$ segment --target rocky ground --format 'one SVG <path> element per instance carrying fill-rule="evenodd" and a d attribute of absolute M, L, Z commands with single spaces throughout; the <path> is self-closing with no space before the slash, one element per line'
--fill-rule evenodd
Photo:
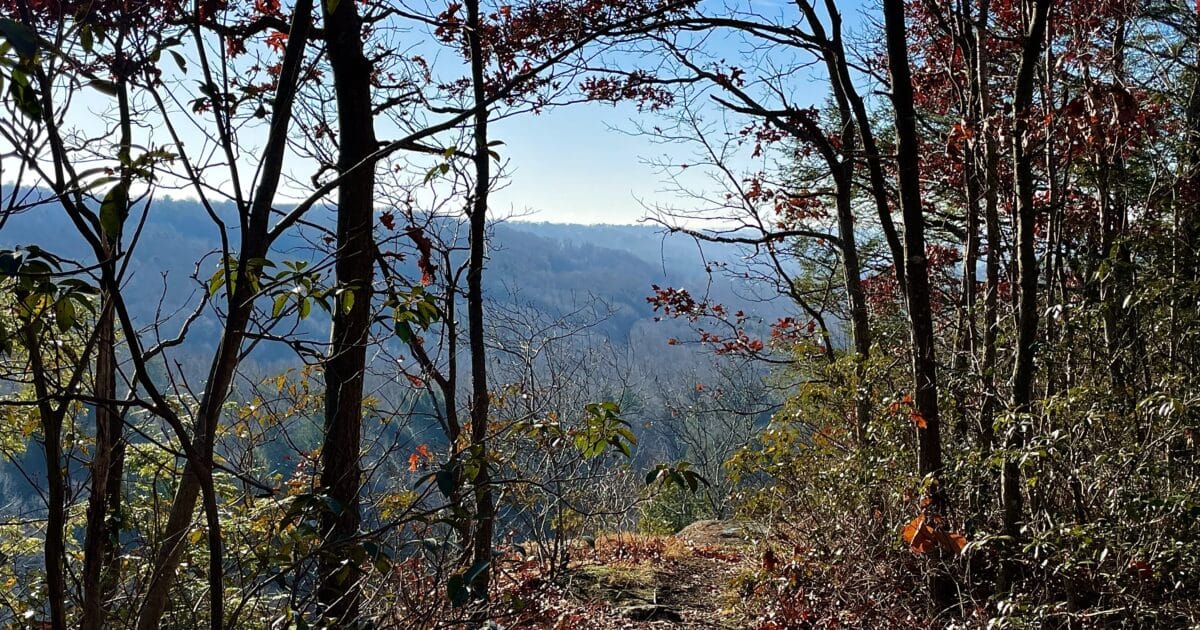
<path fill-rule="evenodd" d="M 614 628 L 740 628 L 745 626 L 734 608 L 737 598 L 731 585 L 736 575 L 753 560 L 753 542 L 758 532 L 746 527 L 723 521 L 703 521 L 692 524 L 673 537 L 656 537 L 631 534 L 606 536 L 596 541 L 592 559 L 585 559 L 572 569 L 566 592 L 593 605 L 586 626 Z"/>

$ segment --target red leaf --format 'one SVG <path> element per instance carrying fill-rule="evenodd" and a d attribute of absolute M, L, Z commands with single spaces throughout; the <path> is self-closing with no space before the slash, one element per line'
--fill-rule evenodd
<path fill-rule="evenodd" d="M 430 285 L 433 281 L 433 275 L 437 268 L 432 261 L 433 251 L 433 243 L 424 233 L 422 229 L 414 226 L 406 228 L 406 233 L 415 243 L 419 251 L 418 267 L 422 273 L 422 285 Z"/>
<path fill-rule="evenodd" d="M 1154 575 L 1154 569 L 1147 561 L 1138 559 L 1140 560 L 1132 560 L 1129 564 L 1129 573 L 1134 576 L 1144 580 L 1152 579 Z"/>

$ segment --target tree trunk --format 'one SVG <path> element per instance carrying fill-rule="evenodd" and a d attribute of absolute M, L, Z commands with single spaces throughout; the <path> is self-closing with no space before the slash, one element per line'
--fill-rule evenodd
<path fill-rule="evenodd" d="M 492 540 L 494 531 L 495 509 L 488 462 L 487 436 L 489 420 L 489 397 L 486 362 L 486 350 L 483 326 L 485 322 L 482 282 L 485 258 L 487 209 L 491 175 L 488 141 L 488 112 L 484 107 L 486 102 L 485 67 L 480 31 L 480 9 L 478 0 L 467 0 L 467 43 L 470 49 L 474 105 L 477 109 L 474 116 L 473 141 L 475 176 L 475 185 L 469 217 L 469 249 L 467 306 L 472 379 L 470 414 L 470 456 L 479 469 L 473 482 L 475 497 L 475 528 L 472 544 L 474 565 L 481 568 L 470 586 L 476 598 L 487 599 L 491 578 Z"/>
<path fill-rule="evenodd" d="M 904 287 L 906 283 L 902 240 L 893 222 L 883 161 L 873 131 L 871 118 L 864 101 L 854 84 L 847 59 L 841 29 L 841 17 L 835 1 L 825 0 L 825 8 L 830 17 L 831 25 L 829 36 L 825 36 L 815 9 L 808 3 L 799 3 L 819 40 L 827 42 L 823 49 L 833 91 L 844 119 L 848 118 L 844 112 L 848 108 L 864 152 L 871 193 L 876 207 L 877 215 L 893 260 L 898 285 Z"/>
<path fill-rule="evenodd" d="M 42 343 L 28 325 L 25 331 L 25 344 L 28 351 L 42 428 L 47 486 L 47 517 L 45 538 L 43 542 L 44 566 L 46 573 L 47 598 L 50 614 L 50 629 L 55 630 L 66 630 L 66 586 L 65 563 L 66 484 L 62 444 L 62 430 L 66 401 L 57 409 L 53 408 L 47 374 L 41 353 Z"/>
<path fill-rule="evenodd" d="M 980 370 L 983 397 L 978 424 L 980 446 L 984 453 L 990 453 L 994 445 L 994 418 L 1000 402 L 996 386 L 999 291 L 1000 275 L 1000 256 L 1003 249 L 998 206 L 999 202 L 999 151 L 997 147 L 996 131 L 990 121 L 994 110 L 991 97 L 988 46 L 989 0 L 982 0 L 975 28 L 976 53 L 974 77 L 978 92 L 978 115 L 982 128 L 978 148 L 983 190 L 983 216 L 986 247 L 983 328 L 983 346 Z"/>
<path fill-rule="evenodd" d="M 347 546 L 352 544 L 360 524 L 358 495 L 363 478 L 360 459 L 364 376 L 370 331 L 374 256 L 373 230 L 375 170 L 373 165 L 355 171 L 338 186 L 336 277 L 339 296 L 333 317 L 330 354 L 325 363 L 325 432 L 322 453 L 321 490 L 335 501 L 336 511 L 324 513 L 322 523 L 324 543 L 321 553 L 319 598 L 326 616 L 342 626 L 353 626 L 358 620 L 361 599 L 359 567 L 344 564 Z M 324 2 L 327 50 L 333 73 L 339 121 L 339 172 L 345 172 L 366 159 L 376 148 L 371 96 L 371 74 L 374 69 L 363 53 L 362 22 L 355 2 L 342 1 L 330 12 L 331 3 Z"/>
<path fill-rule="evenodd" d="M 831 15 L 833 39 L 829 39 L 810 4 L 801 3 L 817 38 L 833 43 L 824 54 L 826 67 L 834 87 L 833 92 L 839 115 L 841 148 L 840 155 L 832 154 L 826 158 L 836 186 L 836 203 L 839 240 L 841 244 L 843 278 L 846 288 L 856 359 L 855 428 L 855 441 L 860 445 L 865 444 L 867 427 L 871 415 L 870 394 L 865 382 L 867 362 L 869 361 L 872 344 L 867 306 L 861 278 L 862 269 L 857 245 L 856 220 L 853 207 L 856 140 L 870 135 L 869 129 L 865 134 L 856 122 L 848 93 L 836 79 L 844 65 L 844 58 L 838 54 L 841 50 L 840 17 L 835 10 Z"/>
<path fill-rule="evenodd" d="M 92 393 L 97 400 L 95 408 L 96 442 L 91 465 L 91 478 L 87 510 L 84 546 L 83 603 L 80 627 L 86 630 L 98 630 L 103 627 L 108 601 L 118 577 L 119 564 L 116 560 L 121 484 L 123 472 L 123 422 L 120 412 L 108 402 L 116 398 L 115 374 L 116 370 L 114 316 L 108 293 L 102 291 L 100 316 L 97 333 L 96 366 Z"/>
<path fill-rule="evenodd" d="M 220 614 L 223 591 L 219 580 L 221 548 L 211 468 L 215 431 L 240 358 L 241 346 L 253 307 L 254 292 L 249 282 L 241 281 L 231 290 L 225 327 L 211 366 L 204 393 L 198 406 L 192 446 L 195 452 L 186 462 L 155 557 L 146 596 L 138 613 L 137 630 L 155 630 L 159 628 L 169 600 L 170 589 L 182 556 L 186 531 L 190 528 L 198 497 L 203 491 L 209 535 L 211 601 L 214 609 L 210 623 L 215 630 L 225 623 Z M 294 11 L 261 168 L 262 176 L 245 220 L 241 251 L 238 255 L 239 269 L 248 271 L 267 254 L 269 222 L 274 197 L 280 180 L 295 93 L 311 24 L 312 0 L 298 0 Z"/>
<path fill-rule="evenodd" d="M 867 428 L 871 412 L 869 390 L 866 383 L 866 369 L 871 350 L 871 339 L 868 313 L 861 278 L 861 266 L 856 244 L 855 221 L 851 199 L 851 181 L 847 176 L 845 186 L 839 185 L 837 205 L 839 232 L 839 238 L 842 242 L 841 248 L 844 279 L 851 318 L 853 339 L 856 357 L 855 432 L 855 438 L 859 445 L 865 444 Z"/>
<path fill-rule="evenodd" d="M 920 186 L 920 153 L 914 97 L 908 57 L 904 0 L 883 0 L 889 70 L 898 146 L 897 151 L 898 184 L 904 228 L 906 291 L 912 346 L 912 363 L 916 410 L 925 425 L 918 427 L 918 472 L 929 482 L 929 512 L 944 516 L 948 507 L 941 476 L 943 466 L 941 448 L 934 333 L 924 231 L 924 220 Z M 955 587 L 949 576 L 936 569 L 929 576 L 931 603 L 939 613 L 955 607 Z"/>
<path fill-rule="evenodd" d="M 96 445 L 91 465 L 91 480 L 85 527 L 82 616 L 79 625 L 85 630 L 98 630 L 104 626 L 107 604 L 119 579 L 119 564 L 117 557 L 123 465 L 123 419 L 119 410 L 108 401 L 116 401 L 116 349 L 114 295 L 102 288 L 100 313 L 97 325 L 96 358 L 93 387 L 95 400 Z M 128 157 L 132 149 L 132 113 L 130 107 L 127 78 L 122 75 L 117 79 L 120 120 L 119 154 Z M 120 248 L 120 234 L 101 233 L 102 265 L 107 276 L 116 277 L 116 254 Z M 132 176 L 128 167 L 121 168 L 121 184 L 128 190 Z M 125 37 L 123 33 L 118 36 L 118 49 Z"/>
<path fill-rule="evenodd" d="M 1018 415 L 1032 412 L 1033 384 L 1035 369 L 1035 346 L 1038 329 L 1037 293 L 1039 276 L 1036 249 L 1036 228 L 1037 212 L 1034 203 L 1035 185 L 1033 169 L 1034 153 L 1029 150 L 1029 117 L 1032 104 L 1035 78 L 1045 36 L 1051 0 L 1034 0 L 1016 83 L 1013 110 L 1013 144 L 1017 222 L 1016 248 L 1018 305 L 1017 320 L 1017 342 L 1013 381 L 1013 412 Z M 1010 458 L 1003 465 L 1001 491 L 1004 531 L 1009 538 L 1011 547 L 1001 567 L 1001 588 L 1010 588 L 1016 577 L 1015 555 L 1023 518 L 1022 482 L 1018 463 Z M 1025 445 L 1025 430 L 1020 426 L 1012 428 L 1007 442 L 1009 448 L 1018 449 Z"/>

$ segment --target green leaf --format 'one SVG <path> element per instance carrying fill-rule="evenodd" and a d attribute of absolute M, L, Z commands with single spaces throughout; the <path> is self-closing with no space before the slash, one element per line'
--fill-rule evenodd
<path fill-rule="evenodd" d="M 435 481 L 439 490 L 445 497 L 449 498 L 455 489 L 455 476 L 453 470 L 446 465 L 435 474 Z"/>
<path fill-rule="evenodd" d="M 208 291 L 209 297 L 213 297 L 226 282 L 226 276 L 224 268 L 219 268 L 210 279 L 208 283 Z"/>
<path fill-rule="evenodd" d="M 85 24 L 80 28 L 80 42 L 83 49 L 86 53 L 92 53 L 94 46 L 94 39 L 92 31 L 89 25 Z"/>
<path fill-rule="evenodd" d="M 169 52 L 172 56 L 175 62 L 179 68 L 182 72 L 186 72 L 187 68 L 187 64 L 185 58 L 179 53 L 175 51 L 171 50 L 167 52 Z"/>
<path fill-rule="evenodd" d="M 396 332 L 398 337 L 402 343 L 407 343 L 413 338 L 413 332 L 411 327 L 407 322 L 401 321 L 397 321 L 396 326 Z"/>
<path fill-rule="evenodd" d="M 278 318 L 282 312 L 286 305 L 287 301 L 291 294 L 289 293 L 282 293 L 275 298 L 272 313 L 272 318 Z"/>
<path fill-rule="evenodd" d="M 55 311 L 56 321 L 58 328 L 61 332 L 65 332 L 75 326 L 77 319 L 74 304 L 70 299 L 59 299 L 55 304 Z"/>
<path fill-rule="evenodd" d="M 683 475 L 692 493 L 696 493 L 699 485 L 698 476 L 694 471 L 685 471 Z"/>
<path fill-rule="evenodd" d="M 317 495 L 321 507 L 327 514 L 338 515 L 345 511 L 345 507 L 340 501 L 335 498 L 325 494 Z"/>
<path fill-rule="evenodd" d="M 118 85 L 113 81 L 98 79 L 94 79 L 89 82 L 89 86 L 109 96 L 113 96 L 114 97 L 118 95 Z"/>
<path fill-rule="evenodd" d="M 6 251 L 0 251 L 0 275 L 11 277 L 17 275 L 22 263 L 23 255 L 20 250 L 10 250 Z"/>
<path fill-rule="evenodd" d="M 120 236 L 124 222 L 128 216 L 129 193 L 128 184 L 124 182 L 120 182 L 111 189 L 102 201 L 100 209 L 100 221 L 102 230 L 106 237 L 113 241 L 117 240 Z"/>
<path fill-rule="evenodd" d="M 36 94 L 32 88 L 27 82 L 22 82 L 18 80 L 18 76 L 15 72 L 9 86 L 9 94 L 17 108 L 23 115 L 36 122 L 42 121 L 42 113 L 41 106 Z"/>
<path fill-rule="evenodd" d="M 650 485 L 657 481 L 659 477 L 663 474 L 664 468 L 660 465 L 646 474 L 645 481 L 645 485 L 649 486 Z"/>
<path fill-rule="evenodd" d="M 33 57 L 37 50 L 37 34 L 25 25 L 8 18 L 0 18 L 0 31 L 20 57 L 27 59 Z"/>
<path fill-rule="evenodd" d="M 486 560 L 477 562 L 469 568 L 463 576 L 464 580 L 467 584 L 472 584 L 480 574 L 489 567 L 490 562 Z"/>
<path fill-rule="evenodd" d="M 447 596 L 453 607 L 461 607 L 469 601 L 470 597 L 470 591 L 467 587 L 463 574 L 455 574 L 449 577 L 447 584 Z"/>
<path fill-rule="evenodd" d="M 658 482 L 669 482 L 683 489 L 689 490 L 694 494 L 698 491 L 701 484 L 707 487 L 711 487 L 711 483 L 701 474 L 691 469 L 691 464 L 686 461 L 680 461 L 671 466 L 659 464 L 646 475 L 645 481 L 648 486 Z"/>

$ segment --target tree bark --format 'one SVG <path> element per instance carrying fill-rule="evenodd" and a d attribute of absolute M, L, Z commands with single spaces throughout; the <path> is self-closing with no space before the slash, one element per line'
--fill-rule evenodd
<path fill-rule="evenodd" d="M 925 225 L 920 186 L 920 152 L 914 96 L 908 56 L 904 0 L 883 0 L 889 71 L 897 139 L 897 163 L 899 194 L 904 225 L 906 292 L 912 347 L 912 366 L 915 408 L 924 424 L 918 427 L 918 472 L 929 484 L 929 512 L 944 516 L 948 507 L 942 483 L 942 459 L 934 332 L 924 230 Z M 939 614 L 956 606 L 954 584 L 943 571 L 935 569 L 929 575 L 931 602 Z"/>
<path fill-rule="evenodd" d="M 84 542 L 83 602 L 80 626 L 85 630 L 97 630 L 104 626 L 107 604 L 118 577 L 119 565 L 116 554 L 123 468 L 123 420 L 119 411 L 108 402 L 116 399 L 115 374 L 116 370 L 114 316 L 108 292 L 102 292 L 93 389 L 93 394 L 97 401 L 95 409 L 96 441 L 92 463 Z"/>
<path fill-rule="evenodd" d="M 43 548 L 48 603 L 50 614 L 50 629 L 55 630 L 66 630 L 66 589 L 65 556 L 66 492 L 62 443 L 62 428 L 67 402 L 63 402 L 57 410 L 52 405 L 47 372 L 42 358 L 40 338 L 27 326 L 25 333 L 25 344 L 28 350 L 42 427 L 45 464 L 47 479 L 47 514 L 46 531 Z"/>
<path fill-rule="evenodd" d="M 873 139 L 870 130 L 864 130 L 852 111 L 853 107 L 846 86 L 838 80 L 846 65 L 841 40 L 841 17 L 834 6 L 827 6 L 831 23 L 830 34 L 826 33 L 813 6 L 806 1 L 799 4 L 817 40 L 827 43 L 823 55 L 839 116 L 841 149 L 837 152 L 830 151 L 825 157 L 835 184 L 838 233 L 842 257 L 843 279 L 846 288 L 856 362 L 856 380 L 854 436 L 859 445 L 865 444 L 868 423 L 871 415 L 870 394 L 865 382 L 867 363 L 870 357 L 872 343 L 869 317 L 861 277 L 862 269 L 857 245 L 856 220 L 853 205 L 856 149 L 858 140 Z M 894 235 L 894 229 L 884 231 L 889 238 Z"/>
<path fill-rule="evenodd" d="M 825 0 L 825 7 L 831 21 L 829 36 L 825 37 L 815 10 L 810 3 L 802 3 L 806 17 L 813 26 L 816 35 L 825 41 L 823 49 L 835 98 L 849 107 L 864 155 L 869 181 L 869 188 L 876 207 L 877 215 L 894 264 L 898 286 L 906 286 L 903 241 L 892 219 L 892 209 L 890 204 L 883 159 L 876 141 L 870 116 L 865 103 L 853 82 L 842 36 L 840 13 L 834 0 Z"/>
<path fill-rule="evenodd" d="M 330 354 L 324 365 L 325 389 L 325 417 L 321 483 L 323 492 L 335 501 L 333 511 L 324 513 L 322 523 L 324 541 L 320 559 L 319 597 L 326 616 L 342 626 L 353 626 L 358 620 L 361 600 L 359 567 L 344 564 L 346 546 L 352 545 L 360 524 L 359 495 L 362 478 L 360 455 L 364 377 L 370 330 L 375 246 L 373 236 L 375 171 L 373 165 L 355 170 L 338 186 L 335 269 L 339 298 L 333 315 Z M 330 12 L 331 3 L 323 2 L 327 49 L 333 73 L 339 123 L 339 172 L 347 172 L 377 149 L 372 108 L 371 74 L 374 68 L 363 53 L 362 20 L 355 2 L 342 1 Z"/>
<path fill-rule="evenodd" d="M 490 400 L 488 389 L 484 330 L 485 316 L 483 298 L 482 278 L 485 263 L 486 225 L 491 173 L 488 140 L 488 125 L 489 113 L 486 108 L 485 63 L 480 33 L 480 8 L 478 0 L 467 0 L 467 34 L 470 54 L 474 106 L 478 108 L 474 115 L 473 138 L 475 185 L 469 213 L 469 258 L 467 275 L 468 285 L 467 305 L 468 309 L 469 347 L 471 358 L 472 388 L 470 411 L 470 456 L 477 466 L 478 471 L 473 482 L 475 505 L 475 527 L 472 543 L 472 562 L 481 568 L 470 586 L 476 598 L 487 599 L 491 580 L 492 541 L 494 532 L 495 509 L 489 471 L 487 438 Z"/>
<path fill-rule="evenodd" d="M 1016 358 L 1014 367 L 1012 411 L 1019 416 L 1032 412 L 1033 385 L 1038 324 L 1037 293 L 1039 276 L 1036 249 L 1036 230 L 1037 211 L 1034 204 L 1035 184 L 1033 169 L 1035 154 L 1028 146 L 1031 141 L 1029 127 L 1036 73 L 1044 42 L 1051 0 L 1035 0 L 1026 3 L 1027 9 L 1032 9 L 1015 86 L 1013 110 L 1013 145 L 1017 223 L 1016 249 L 1018 297 Z M 1010 588 L 1015 580 L 1017 567 L 1014 556 L 1021 533 L 1023 514 L 1022 482 L 1018 463 L 1010 458 L 1003 464 L 1001 490 L 1004 530 L 1012 545 L 1001 567 L 1001 587 Z M 1013 428 L 1007 441 L 1009 448 L 1019 449 L 1025 444 L 1025 432 L 1021 425 Z"/>
<path fill-rule="evenodd" d="M 976 53 L 974 78 L 978 91 L 978 104 L 982 138 L 978 144 L 983 190 L 983 216 L 986 247 L 983 328 L 983 346 L 980 371 L 983 396 L 978 424 L 980 446 L 985 454 L 994 448 L 994 418 L 1000 402 L 996 386 L 999 291 L 1000 275 L 1000 258 L 1003 248 L 998 207 L 999 203 L 998 178 L 999 156 L 995 130 L 990 122 L 993 112 L 993 104 L 991 96 L 988 47 L 990 8 L 989 0 L 982 0 L 975 28 Z"/>

